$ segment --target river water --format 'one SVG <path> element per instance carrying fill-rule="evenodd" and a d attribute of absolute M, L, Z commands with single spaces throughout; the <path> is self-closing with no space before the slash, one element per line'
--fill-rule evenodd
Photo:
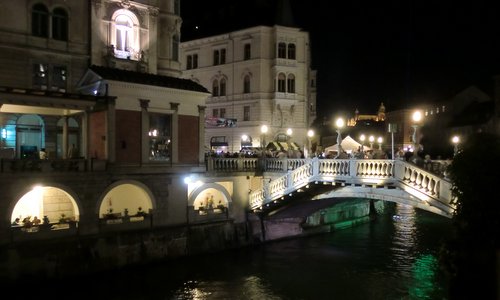
<path fill-rule="evenodd" d="M 66 287 L 75 291 L 75 296 L 93 299 L 269 299 L 276 300 L 299 299 L 447 299 L 447 281 L 439 270 L 437 258 L 440 244 L 451 232 L 451 223 L 449 219 L 407 206 L 389 203 L 376 221 L 326 234 L 274 242 L 265 245 L 233 251 L 187 258 L 158 264 L 78 279 L 79 283 L 66 283 Z"/>

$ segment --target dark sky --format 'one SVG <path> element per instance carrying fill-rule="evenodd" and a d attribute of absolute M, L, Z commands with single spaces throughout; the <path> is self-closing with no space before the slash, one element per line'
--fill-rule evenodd
<path fill-rule="evenodd" d="M 380 1 L 310 1 L 289 0 L 295 26 L 302 28 L 310 33 L 313 68 L 318 71 L 318 114 L 323 117 L 345 111 L 351 114 L 357 108 L 363 113 L 374 113 L 382 101 L 388 111 L 446 99 L 471 85 L 475 85 L 491 95 L 493 85 L 492 76 L 500 74 L 500 9 L 496 8 L 495 1 L 410 0 Z M 273 25 L 277 17 L 277 0 L 235 1 L 231 0 L 207 1 L 181 0 L 181 15 L 183 19 L 182 41 L 257 25 Z M 200 26 L 198 30 L 194 30 L 195 25 Z"/>

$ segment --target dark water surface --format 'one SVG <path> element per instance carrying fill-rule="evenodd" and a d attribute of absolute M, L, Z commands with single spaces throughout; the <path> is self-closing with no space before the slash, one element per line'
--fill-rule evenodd
<path fill-rule="evenodd" d="M 447 282 L 439 270 L 437 257 L 441 241 L 451 233 L 451 223 L 449 219 L 407 206 L 390 204 L 376 221 L 327 234 L 304 238 L 275 242 L 266 245 L 228 252 L 185 258 L 179 260 L 82 278 L 64 284 L 65 288 L 75 291 L 63 298 L 111 299 L 320 299 L 447 299 Z M 51 291 L 54 296 L 63 296 L 55 290 L 58 282 L 37 289 L 37 293 Z"/>

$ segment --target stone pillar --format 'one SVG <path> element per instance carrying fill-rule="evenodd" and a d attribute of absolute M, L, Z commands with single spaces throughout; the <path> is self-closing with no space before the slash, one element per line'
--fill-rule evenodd
<path fill-rule="evenodd" d="M 198 105 L 199 117 L 199 163 L 200 165 L 204 164 L 205 160 L 205 148 L 204 150 L 205 142 L 205 130 L 204 123 L 205 112 L 206 106 L 204 106 Z"/>
<path fill-rule="evenodd" d="M 178 132 L 179 128 L 178 119 L 178 113 L 179 103 L 175 103 L 171 102 L 170 104 L 171 106 L 171 110 L 173 110 L 172 119 L 172 150 L 171 156 L 172 164 L 178 163 L 178 157 L 179 137 Z"/>
<path fill-rule="evenodd" d="M 141 163 L 147 163 L 149 160 L 149 134 L 148 136 L 149 128 L 150 124 L 149 119 L 148 109 L 150 100 L 143 99 L 139 99 L 140 103 L 141 111 Z"/>
<path fill-rule="evenodd" d="M 68 144 L 68 118 L 67 116 L 63 116 L 62 121 L 63 119 L 63 123 L 62 142 L 62 158 L 64 159 L 69 158 L 68 155 L 68 149 L 69 151 Z"/>
<path fill-rule="evenodd" d="M 115 150 L 116 128 L 116 119 L 115 102 L 115 98 L 108 98 L 107 112 L 106 125 L 107 123 L 106 150 L 106 155 L 108 162 L 115 163 Z"/>

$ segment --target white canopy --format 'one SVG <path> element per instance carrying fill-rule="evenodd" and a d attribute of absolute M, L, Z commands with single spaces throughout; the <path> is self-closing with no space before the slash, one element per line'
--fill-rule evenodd
<path fill-rule="evenodd" d="M 341 144 L 341 148 L 348 153 L 356 152 L 361 145 L 361 144 L 357 142 L 352 138 L 348 135 L 342 140 Z M 325 148 L 325 153 L 332 152 L 337 152 L 338 148 L 338 144 L 334 144 L 336 145 L 329 146 Z M 365 145 L 363 147 L 364 152 L 365 151 L 372 150 L 369 146 Z"/>

